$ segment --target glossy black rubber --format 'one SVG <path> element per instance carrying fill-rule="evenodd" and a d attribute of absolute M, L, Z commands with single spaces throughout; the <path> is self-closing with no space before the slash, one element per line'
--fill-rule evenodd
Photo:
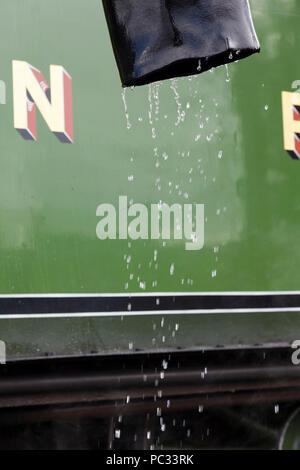
<path fill-rule="evenodd" d="M 253 24 L 248 0 L 103 0 L 105 12 L 115 55 L 123 87 L 141 85 L 173 77 L 192 75 L 206 71 L 211 68 L 244 58 L 259 51 L 260 47 Z"/>

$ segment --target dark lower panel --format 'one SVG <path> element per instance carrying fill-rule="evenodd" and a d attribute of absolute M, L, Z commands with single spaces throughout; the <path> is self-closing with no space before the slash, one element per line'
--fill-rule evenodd
<path fill-rule="evenodd" d="M 47 358 L 43 360 L 17 361 L 0 367 L 0 449 L 129 449 L 260 448 L 276 448 L 284 426 L 292 411 L 300 405 L 300 367 L 291 364 L 291 348 L 258 348 L 188 352 L 176 352 L 165 354 L 141 354 L 104 357 L 95 356 L 76 358 Z"/>

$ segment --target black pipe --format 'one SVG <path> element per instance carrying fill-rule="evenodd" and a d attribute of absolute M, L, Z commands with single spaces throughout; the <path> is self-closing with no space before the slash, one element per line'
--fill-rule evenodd
<path fill-rule="evenodd" d="M 104 8 L 117 64 L 123 86 L 129 86 L 142 85 L 156 81 L 179 76 L 194 75 L 210 69 L 248 56 L 259 51 L 260 47 L 253 24 L 248 0 L 153 0 L 149 1 L 141 0 L 103 0 Z"/>

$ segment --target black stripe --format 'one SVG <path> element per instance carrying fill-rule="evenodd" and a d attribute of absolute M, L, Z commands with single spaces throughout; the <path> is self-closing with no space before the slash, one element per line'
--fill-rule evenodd
<path fill-rule="evenodd" d="M 0 298 L 0 315 L 15 314 L 42 314 L 100 312 L 109 312 L 113 313 L 133 311 L 134 312 L 160 311 L 169 310 L 179 311 L 196 310 L 213 310 L 226 309 L 230 310 L 241 309 L 261 309 L 270 308 L 274 309 L 295 308 L 300 308 L 300 295 L 296 294 L 284 295 L 273 294 L 259 295 L 224 295 L 220 294 L 212 295 L 178 295 L 152 296 L 110 296 L 104 297 L 100 296 L 90 297 L 56 297 L 12 297 Z"/>

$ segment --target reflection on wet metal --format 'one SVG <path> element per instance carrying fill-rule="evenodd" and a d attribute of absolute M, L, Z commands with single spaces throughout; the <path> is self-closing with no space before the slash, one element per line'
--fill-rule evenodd
<path fill-rule="evenodd" d="M 6 364 L 6 346 L 5 342 L 0 340 L 0 364 Z"/>

